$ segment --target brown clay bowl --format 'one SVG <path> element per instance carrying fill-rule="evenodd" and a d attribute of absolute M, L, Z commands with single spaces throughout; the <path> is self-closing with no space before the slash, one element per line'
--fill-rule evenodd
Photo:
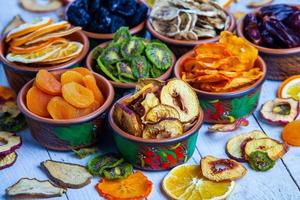
<path fill-rule="evenodd" d="M 3 63 L 4 70 L 10 86 L 18 93 L 21 88 L 29 81 L 34 78 L 37 72 L 41 69 L 45 69 L 51 71 L 65 69 L 74 67 L 77 63 L 81 62 L 88 52 L 89 48 L 89 42 L 87 38 L 82 31 L 78 31 L 66 37 L 68 39 L 72 41 L 77 41 L 83 43 L 83 49 L 79 56 L 67 62 L 56 65 L 49 65 L 45 66 L 37 65 L 28 65 L 20 63 L 11 62 L 6 59 L 6 55 L 8 47 L 8 45 L 5 41 L 4 36 L 0 42 L 0 59 Z"/>
<path fill-rule="evenodd" d="M 244 32 L 244 21 L 245 17 L 243 17 L 239 22 L 237 28 L 237 35 L 245 39 L 259 50 L 260 55 L 266 63 L 268 71 L 267 78 L 273 80 L 284 80 L 290 76 L 300 74 L 300 46 L 295 48 L 289 48 L 281 49 L 269 48 L 257 45 L 251 42 L 245 37 Z M 256 13 L 260 10 L 258 9 L 252 13 Z"/>
<path fill-rule="evenodd" d="M 189 51 L 195 46 L 200 44 L 217 42 L 219 40 L 219 36 L 216 37 L 203 39 L 195 41 L 191 40 L 180 40 L 166 36 L 163 35 L 157 32 L 153 27 L 150 21 L 150 18 L 148 18 L 146 23 L 146 27 L 149 32 L 156 38 L 162 41 L 168 45 L 170 49 L 174 52 L 177 57 L 179 57 L 185 53 Z M 230 18 L 230 24 L 227 30 L 228 31 L 232 32 L 235 30 L 236 24 L 236 20 L 234 16 L 226 10 L 224 10 L 226 13 Z"/>
<path fill-rule="evenodd" d="M 45 147 L 49 149 L 61 151 L 68 151 L 73 149 L 77 149 L 89 146 L 96 143 L 98 137 L 101 133 L 102 127 L 103 127 L 104 115 L 108 110 L 111 105 L 114 98 L 114 90 L 110 83 L 102 76 L 98 74 L 94 73 L 98 86 L 102 92 L 106 100 L 105 100 L 104 104 L 95 111 L 85 116 L 78 118 L 74 119 L 62 120 L 53 120 L 55 119 L 41 117 L 33 113 L 27 109 L 26 102 L 26 95 L 28 90 L 30 89 L 34 82 L 34 78 L 26 84 L 24 86 L 20 91 L 17 98 L 18 107 L 25 116 L 28 126 L 34 139 L 40 144 Z M 62 70 L 54 72 L 55 75 L 60 76 L 65 70 Z"/>
<path fill-rule="evenodd" d="M 138 137 L 132 135 L 122 130 L 115 122 L 113 118 L 113 114 L 114 106 L 113 106 L 109 113 L 108 119 L 111 127 L 113 131 L 113 135 L 117 149 L 123 157 L 135 167 L 143 170 L 156 171 L 166 170 L 182 164 L 186 162 L 190 158 L 191 158 L 195 149 L 198 135 L 198 131 L 203 123 L 203 112 L 201 108 L 197 121 L 193 127 L 182 135 L 178 137 L 165 139 L 145 139 Z M 119 102 L 123 99 L 133 94 L 130 94 L 116 101 Z"/>
<path fill-rule="evenodd" d="M 259 56 L 255 63 L 255 66 L 260 67 L 263 72 L 263 76 L 252 85 L 233 92 L 224 92 L 220 93 L 214 92 L 208 92 L 193 88 L 195 91 L 198 97 L 200 105 L 204 112 L 204 122 L 209 123 L 232 123 L 233 120 L 248 116 L 252 114 L 256 110 L 260 95 L 261 91 L 261 87 L 264 82 L 266 78 L 267 70 L 266 65 L 262 58 Z M 190 51 L 182 56 L 177 62 L 174 68 L 175 77 L 181 79 L 182 75 L 182 65 L 185 60 L 189 57 L 194 56 L 194 52 Z"/>

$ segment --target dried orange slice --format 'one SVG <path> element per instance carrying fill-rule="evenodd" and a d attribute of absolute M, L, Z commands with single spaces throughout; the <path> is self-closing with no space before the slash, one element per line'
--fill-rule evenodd
<path fill-rule="evenodd" d="M 151 193 L 152 189 L 152 182 L 145 177 L 142 172 L 138 171 L 125 178 L 125 179 L 112 180 L 108 180 L 104 178 L 97 184 L 96 188 L 100 195 L 104 197 L 109 200 L 134 200 L 143 199 L 145 198 Z"/>
<path fill-rule="evenodd" d="M 178 199 L 201 200 L 205 199 L 206 200 L 211 199 L 218 200 L 227 198 L 234 188 L 235 182 L 233 181 L 214 182 L 207 179 L 202 175 L 200 165 L 180 165 L 171 170 L 166 176 L 163 180 L 162 184 L 162 188 L 169 197 L 176 200 Z"/>
<path fill-rule="evenodd" d="M 37 30 L 52 23 L 52 19 L 48 17 L 43 17 L 43 18 L 35 20 L 31 22 L 23 24 L 15 28 L 8 33 L 6 37 L 5 41 L 8 42 L 12 39 L 15 38 L 22 36 Z"/>
<path fill-rule="evenodd" d="M 285 80 L 280 86 L 277 93 L 278 97 L 283 98 L 292 98 L 296 100 L 300 100 L 300 75 L 294 75 Z"/>
<path fill-rule="evenodd" d="M 62 21 L 60 22 L 54 23 L 43 27 L 38 29 L 33 32 L 22 37 L 16 38 L 12 40 L 11 45 L 12 46 L 20 46 L 26 43 L 44 35 L 48 33 L 49 33 L 61 30 L 70 28 L 70 24 L 66 21 Z"/>

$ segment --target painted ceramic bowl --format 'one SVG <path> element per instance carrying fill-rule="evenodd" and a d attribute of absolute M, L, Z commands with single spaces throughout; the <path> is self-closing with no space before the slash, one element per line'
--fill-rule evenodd
<path fill-rule="evenodd" d="M 109 82 L 102 76 L 98 74 L 94 73 L 98 86 L 102 92 L 106 100 L 105 100 L 104 104 L 95 111 L 85 116 L 78 118 L 74 119 L 62 120 L 56 120 L 48 118 L 44 118 L 32 113 L 27 109 L 26 102 L 26 95 L 28 90 L 30 89 L 34 82 L 34 79 L 28 82 L 20 91 L 17 98 L 18 106 L 22 113 L 25 115 L 28 126 L 33 137 L 38 143 L 45 147 L 49 149 L 61 151 L 67 151 L 73 149 L 78 149 L 84 147 L 89 146 L 96 143 L 97 139 L 101 132 L 103 125 L 103 121 L 106 113 L 112 103 L 114 96 L 114 92 L 113 88 Z M 62 74 L 65 70 L 54 72 L 58 76 Z"/>
<path fill-rule="evenodd" d="M 256 110 L 261 91 L 261 87 L 264 82 L 266 78 L 267 71 L 265 63 L 262 58 L 258 57 L 254 65 L 261 68 L 263 72 L 263 76 L 252 85 L 243 89 L 231 92 L 218 93 L 214 92 L 208 92 L 193 88 L 198 96 L 199 101 L 200 105 L 203 110 L 204 114 L 204 122 L 209 123 L 232 123 L 233 120 L 248 116 L 252 114 Z M 194 51 L 190 51 L 182 56 L 177 62 L 174 68 L 174 73 L 177 78 L 181 79 L 182 69 L 182 64 L 185 60 L 185 59 L 194 55 Z"/>
<path fill-rule="evenodd" d="M 218 41 L 219 40 L 219 36 L 211 38 L 203 39 L 195 41 L 191 40 L 180 40 L 166 36 L 163 35 L 157 32 L 153 27 L 150 21 L 150 18 L 148 18 L 146 23 L 146 27 L 153 37 L 154 37 L 162 41 L 166 44 L 167 44 L 170 49 L 174 52 L 177 58 L 181 56 L 185 53 L 191 50 L 195 46 L 206 43 L 213 43 Z M 234 16 L 230 13 L 228 11 L 224 10 L 230 18 L 230 24 L 227 30 L 228 31 L 232 32 L 235 30 L 236 24 L 236 20 Z"/>
<path fill-rule="evenodd" d="M 34 78 L 37 72 L 41 69 L 45 69 L 51 71 L 71 68 L 76 66 L 80 62 L 81 62 L 88 52 L 89 48 L 89 42 L 87 38 L 82 31 L 78 31 L 66 37 L 68 39 L 72 41 L 77 41 L 83 43 L 83 49 L 81 53 L 75 58 L 67 62 L 56 65 L 51 65 L 44 67 L 42 67 L 39 65 L 34 66 L 34 65 L 31 66 L 24 64 L 13 62 L 8 61 L 6 58 L 6 54 L 8 47 L 7 43 L 5 41 L 4 36 L 1 40 L 0 47 L 0 60 L 2 61 L 4 69 L 8 82 L 12 89 L 13 89 L 18 93 L 21 88 L 29 81 Z"/>
<path fill-rule="evenodd" d="M 244 16 L 239 22 L 238 26 L 237 27 L 237 35 L 245 39 L 259 50 L 260 55 L 266 63 L 268 69 L 267 78 L 273 80 L 284 80 L 290 76 L 300 74 L 300 47 L 291 48 L 285 49 L 278 49 L 263 47 L 255 44 L 251 42 L 245 37 L 244 32 L 244 20 Z M 258 12 L 258 10 L 257 10 L 252 13 L 254 13 Z"/>
<path fill-rule="evenodd" d="M 136 83 L 122 83 L 109 80 L 109 81 L 113 86 L 115 90 L 117 95 L 119 95 L 115 97 L 118 99 L 122 97 L 127 93 L 136 88 Z M 94 48 L 88 55 L 86 61 L 86 65 L 89 70 L 93 70 L 91 71 L 102 73 L 96 68 L 97 62 L 93 57 L 94 52 L 95 52 L 98 47 L 103 48 L 104 48 L 112 41 L 108 41 L 108 42 L 103 43 Z M 170 68 L 163 74 L 159 77 L 156 79 L 161 80 L 167 80 L 171 75 L 173 70 L 174 64 L 175 66 L 176 60 L 175 55 L 171 52 L 172 59 L 172 63 Z"/>
<path fill-rule="evenodd" d="M 200 113 L 196 123 L 191 129 L 186 132 L 181 136 L 173 138 L 163 139 L 145 139 L 131 135 L 132 134 L 127 133 L 117 126 L 113 118 L 113 114 L 114 106 L 113 106 L 109 113 L 108 119 L 111 127 L 113 131 L 113 135 L 117 149 L 123 157 L 137 168 L 144 170 L 157 171 L 170 169 L 181 164 L 185 163 L 193 154 L 196 147 L 196 143 L 198 135 L 198 131 L 202 125 L 203 119 L 203 112 L 200 108 Z M 130 94 L 118 100 L 117 103 L 121 100 L 133 94 Z"/>

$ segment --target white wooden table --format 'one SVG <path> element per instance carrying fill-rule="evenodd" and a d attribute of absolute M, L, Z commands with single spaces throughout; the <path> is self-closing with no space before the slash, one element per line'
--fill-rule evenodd
<path fill-rule="evenodd" d="M 276 164 L 274 168 L 266 172 L 257 172 L 251 169 L 245 164 L 248 170 L 247 176 L 238 181 L 235 188 L 229 199 L 234 200 L 300 200 L 300 148 L 291 147 L 288 153 L 281 159 Z M 89 158 L 81 160 L 74 157 L 73 153 L 59 152 L 48 150 L 40 146 L 31 136 L 28 129 L 18 133 L 23 138 L 23 146 L 17 151 L 18 158 L 15 164 L 10 168 L 0 171 L 0 199 L 5 199 L 5 188 L 13 184 L 22 177 L 36 178 L 41 179 L 47 179 L 46 175 L 39 167 L 40 163 L 45 160 L 50 159 L 81 164 L 85 166 Z M 281 133 L 282 127 L 271 126 L 261 121 L 257 111 L 253 115 L 248 118 L 250 123 L 249 126 L 241 128 L 234 132 L 230 133 L 226 133 L 210 134 L 206 133 L 207 125 L 203 125 L 199 132 L 197 147 L 192 158 L 187 162 L 198 164 L 202 156 L 213 155 L 217 157 L 228 157 L 225 153 L 225 145 L 228 139 L 239 133 L 255 130 L 262 130 L 269 136 L 276 139 L 281 140 Z M 17 6 L 17 0 L 0 0 L 0 29 L 16 14 L 21 14 L 26 21 L 39 16 L 46 15 L 54 16 L 58 13 L 42 14 L 33 14 L 23 10 Z M 100 179 L 95 177 L 91 184 L 81 189 L 69 189 L 63 197 L 54 199 L 85 200 L 101 199 L 94 187 Z M 144 172 L 154 184 L 153 190 L 148 199 L 153 200 L 159 200 L 168 199 L 163 194 L 160 188 L 161 181 L 167 172 Z M 270 81 L 266 81 L 263 86 L 259 106 L 266 101 L 275 98 L 277 88 L 281 82 Z M 102 141 L 99 146 L 100 152 L 109 151 L 113 147 Z M 1 65 L 0 70 L 0 85 L 8 85 Z M 278 3 L 285 2 L 285 3 L 300 2 L 299 0 L 277 0 Z M 245 10 L 244 6 L 234 6 L 232 10 Z M 245 5 L 249 0 L 242 0 Z"/>

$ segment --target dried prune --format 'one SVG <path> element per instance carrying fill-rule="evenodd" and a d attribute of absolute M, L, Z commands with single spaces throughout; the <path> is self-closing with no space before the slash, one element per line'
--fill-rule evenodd
<path fill-rule="evenodd" d="M 92 21 L 91 18 L 90 14 L 85 10 L 83 8 L 79 8 L 75 6 L 71 5 L 68 10 L 67 13 L 69 22 L 74 25 L 84 27 L 82 28 L 87 28 L 90 22 Z"/>
<path fill-rule="evenodd" d="M 287 21 L 287 23 L 290 28 L 299 32 L 300 30 L 300 10 L 298 11 L 297 11 L 290 15 Z"/>
<path fill-rule="evenodd" d="M 251 13 L 251 14 L 246 15 L 244 22 L 245 27 L 245 31 L 249 38 L 256 44 L 261 44 L 262 42 L 261 34 L 260 33 L 259 28 L 259 24 L 258 19 L 255 15 Z"/>
<path fill-rule="evenodd" d="M 129 23 L 132 27 L 137 25 L 146 19 L 148 10 L 148 8 L 145 4 L 139 3 L 136 8 L 136 11 L 133 18 L 129 19 Z"/>
<path fill-rule="evenodd" d="M 110 29 L 109 29 L 111 33 L 113 33 L 117 31 L 120 27 L 125 26 L 126 26 L 126 20 L 124 18 L 117 15 L 111 15 L 111 22 Z"/>

